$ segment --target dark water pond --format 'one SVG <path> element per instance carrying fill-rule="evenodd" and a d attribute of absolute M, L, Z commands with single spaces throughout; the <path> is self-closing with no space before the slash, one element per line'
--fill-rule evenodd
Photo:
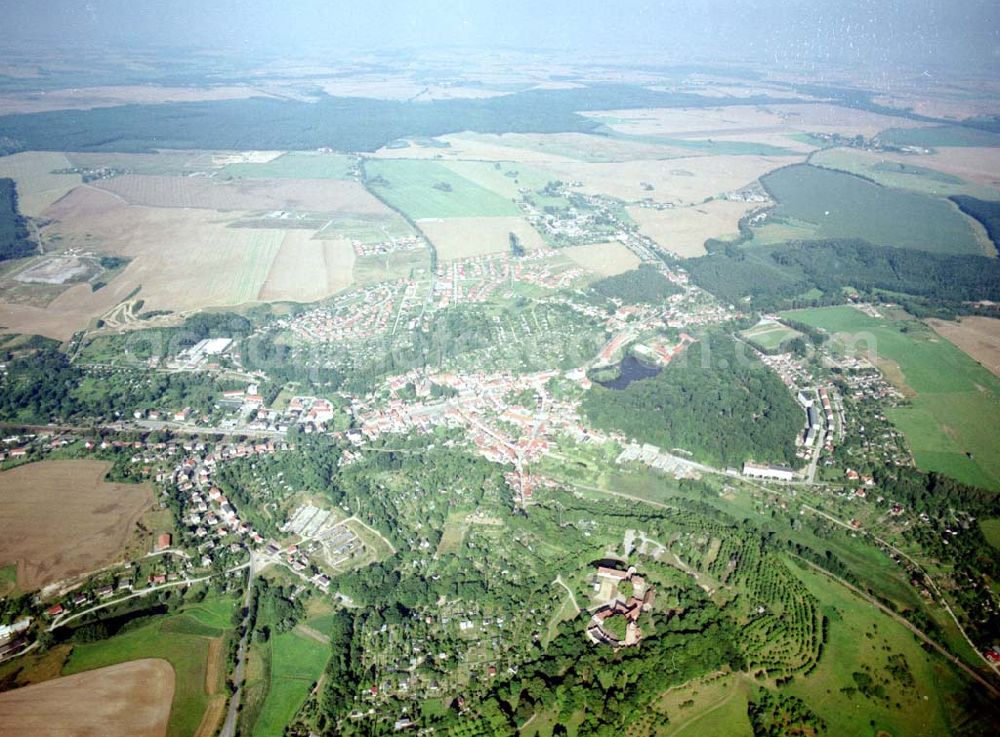
<path fill-rule="evenodd" d="M 606 381 L 597 381 L 600 385 L 608 389 L 619 390 L 625 389 L 632 382 L 649 378 L 658 375 L 663 368 L 643 363 L 630 354 L 625 357 L 619 364 L 617 377 Z"/>

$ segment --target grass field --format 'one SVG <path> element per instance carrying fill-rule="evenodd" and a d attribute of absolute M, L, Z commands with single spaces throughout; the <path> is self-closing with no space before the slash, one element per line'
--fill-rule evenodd
<path fill-rule="evenodd" d="M 394 211 L 383 215 L 363 217 L 338 216 L 328 221 L 321 230 L 314 234 L 316 238 L 323 239 L 327 238 L 357 240 L 366 243 L 377 243 L 396 238 L 404 238 L 413 236 L 414 232 L 407 222 Z"/>
<path fill-rule="evenodd" d="M 330 296 L 349 287 L 352 283 L 355 252 L 351 243 L 345 239 L 313 239 L 311 231 L 299 230 L 284 231 L 280 247 L 269 263 L 265 259 L 268 269 L 258 292 L 243 301 L 283 301 L 310 302 Z M 257 283 L 257 274 L 244 272 L 250 288 Z"/>
<path fill-rule="evenodd" d="M 919 321 L 872 318 L 851 307 L 845 306 L 790 312 L 789 317 L 834 333 L 845 333 L 853 337 L 860 351 L 867 352 L 869 343 L 875 348 L 879 361 L 887 359 L 898 368 L 900 375 L 890 377 L 913 395 L 909 405 L 891 410 L 888 416 L 905 435 L 919 467 L 942 472 L 968 483 L 989 488 L 1000 488 L 1000 454 L 997 443 L 1000 436 L 1000 414 L 996 411 L 1000 398 L 1000 380 L 948 341 L 941 338 Z"/>
<path fill-rule="evenodd" d="M 768 321 L 763 321 L 755 326 L 740 333 L 744 338 L 766 351 L 777 350 L 784 343 L 802 335 L 797 331 L 779 323 Z"/>
<path fill-rule="evenodd" d="M 253 731 L 254 737 L 282 737 L 285 728 L 305 701 L 310 689 L 323 672 L 329 655 L 329 649 L 313 639 L 292 631 L 275 636 L 271 644 L 270 686 Z"/>
<path fill-rule="evenodd" d="M 520 211 L 512 201 L 467 179 L 441 163 L 430 161 L 369 159 L 365 165 L 369 186 L 377 195 L 412 219 L 463 217 L 499 217 L 520 215 Z"/>
<path fill-rule="evenodd" d="M 934 127 L 908 128 L 892 128 L 881 133 L 880 137 L 883 141 L 897 145 L 902 145 L 932 148 L 939 147 L 995 147 L 1000 146 L 1000 134 L 971 128 L 956 126 L 936 126 Z"/>
<path fill-rule="evenodd" d="M 1000 518 L 992 518 L 990 519 L 980 520 L 979 524 L 984 536 L 991 545 L 1000 550 Z"/>
<path fill-rule="evenodd" d="M 347 179 L 356 161 L 355 157 L 334 153 L 310 152 L 288 152 L 266 163 L 237 163 L 225 165 L 218 175 L 222 178 L 293 179 Z"/>
<path fill-rule="evenodd" d="M 168 737 L 188 737 L 196 733 L 211 699 L 210 691 L 215 691 L 221 684 L 222 673 L 216 672 L 218 683 L 212 684 L 215 688 L 207 689 L 213 638 L 183 631 L 193 622 L 214 632 L 220 631 L 205 623 L 219 621 L 223 604 L 219 603 L 197 607 L 99 642 L 80 644 L 75 647 L 64 669 L 66 675 L 142 658 L 163 658 L 171 664 L 176 675 L 176 683 L 167 733 Z M 233 607 L 232 600 L 219 600 L 228 602 L 227 606 Z"/>
<path fill-rule="evenodd" d="M 24 591 L 30 591 L 52 582 L 106 565 L 119 556 L 137 533 L 136 524 L 152 503 L 152 493 L 147 485 L 113 484 L 103 481 L 111 463 L 91 460 L 68 460 L 29 463 L 4 472 L 0 476 L 0 565 L 18 564 L 17 587 Z"/>
<path fill-rule="evenodd" d="M 74 174 L 52 174 L 53 171 L 71 168 L 70 162 L 65 154 L 50 152 L 23 152 L 9 156 L 0 157 L 0 178 L 14 178 L 18 195 L 18 206 L 22 214 L 31 217 L 37 217 L 50 205 L 81 183 L 81 176 Z"/>
<path fill-rule="evenodd" d="M 817 668 L 806 678 L 798 677 L 784 690 L 805 700 L 814 711 L 826 721 L 830 735 L 883 735 L 895 737 L 933 737 L 950 733 L 948 715 L 951 706 L 957 706 L 966 686 L 945 661 L 926 652 L 907 629 L 850 592 L 820 574 L 793 564 L 790 568 L 819 601 L 822 612 L 829 621 L 828 642 Z M 884 698 L 867 697 L 857 690 L 852 694 L 844 691 L 858 686 L 854 674 L 867 672 L 884 692 Z M 901 659 L 905 666 L 897 678 L 889 668 Z"/>
<path fill-rule="evenodd" d="M 426 247 L 415 250 L 402 251 L 383 254 L 357 257 L 354 266 L 354 278 L 355 284 L 362 285 L 407 278 L 423 275 L 427 276 L 430 272 L 430 250 Z"/>
<path fill-rule="evenodd" d="M 995 375 L 1000 376 L 1000 319 L 980 316 L 967 316 L 958 321 L 948 321 L 932 319 L 926 321 L 935 331 L 950 341 Z"/>
<path fill-rule="evenodd" d="M 950 202 L 916 193 L 882 187 L 853 175 L 812 166 L 786 167 L 760 179 L 778 204 L 768 220 L 790 219 L 806 226 L 816 239 L 859 238 L 875 244 L 943 253 L 976 254 L 993 253 L 983 233 Z"/>
<path fill-rule="evenodd" d="M 169 662 L 161 659 L 144 659 L 68 676 L 0 694 L 0 735 L 31 735 L 35 737 L 55 737 L 61 735 L 105 735 L 109 737 L 160 737 L 167 728 L 175 686 L 175 673 Z"/>
<path fill-rule="evenodd" d="M 930 195 L 945 196 L 966 194 L 984 199 L 993 199 L 999 195 L 995 189 L 968 181 L 960 177 L 931 167 L 937 156 L 917 156 L 837 148 L 817 152 L 810 158 L 810 163 L 816 166 L 839 170 L 869 178 L 886 187 L 909 190 Z"/>
<path fill-rule="evenodd" d="M 656 710 L 666 713 L 669 723 L 661 733 L 665 737 L 700 737 L 707 734 L 716 737 L 751 737 L 752 731 L 747 714 L 749 682 L 741 676 L 714 676 L 673 689 L 664 694 L 656 704 Z"/>

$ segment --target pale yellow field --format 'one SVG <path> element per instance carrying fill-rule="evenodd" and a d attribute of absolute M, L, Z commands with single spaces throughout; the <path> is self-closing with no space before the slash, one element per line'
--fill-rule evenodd
<path fill-rule="evenodd" d="M 220 181 L 203 177 L 186 177 L 127 175 L 99 182 L 95 186 L 117 195 L 130 204 L 166 208 L 193 208 L 223 211 L 272 211 L 277 210 L 331 213 L 383 214 L 391 211 L 357 182 L 337 180 L 306 180 L 288 179 L 274 180 L 244 179 L 233 181 Z"/>
<path fill-rule="evenodd" d="M 704 243 L 711 238 L 723 239 L 729 236 L 738 234 L 738 222 L 747 212 L 761 204 L 719 200 L 713 200 L 707 203 L 687 207 L 658 210 L 633 206 L 628 208 L 628 213 L 639 226 L 641 232 L 666 249 L 681 257 L 697 257 L 705 254 Z"/>
<path fill-rule="evenodd" d="M 614 163 L 594 163 L 550 164 L 545 168 L 564 181 L 582 183 L 580 191 L 590 194 L 602 194 L 633 202 L 649 199 L 660 202 L 684 205 L 700 203 L 707 198 L 747 186 L 765 173 L 798 161 L 795 157 L 746 156 L 732 156 L 695 157 L 662 161 L 638 161 Z M 654 191 L 648 191 L 642 187 L 643 183 L 652 184 Z"/>
<path fill-rule="evenodd" d="M 55 170 L 71 168 L 73 166 L 64 154 L 52 152 L 24 152 L 0 158 L 0 178 L 10 178 L 15 180 L 19 203 L 19 212 L 30 217 L 36 217 L 50 205 L 81 183 L 81 176 L 73 174 L 51 174 Z"/>
<path fill-rule="evenodd" d="M 613 276 L 637 268 L 640 263 L 640 259 L 624 245 L 618 242 L 607 242 L 603 243 L 576 246 L 559 249 L 559 253 L 567 257 L 580 266 L 602 277 Z"/>
<path fill-rule="evenodd" d="M 133 86 L 101 86 L 4 95 L 0 97 L 0 107 L 6 114 L 21 113 L 32 113 L 66 109 L 88 109 L 133 104 L 158 104 L 165 103 L 239 99 L 269 96 L 261 90 L 241 85 L 210 87 L 164 87 L 152 85 L 137 85 Z"/>
<path fill-rule="evenodd" d="M 63 737 L 70 734 L 76 737 L 163 737 L 166 732 L 175 686 L 175 672 L 169 662 L 162 659 L 142 659 L 63 677 L 0 694 L 0 737 Z"/>
<path fill-rule="evenodd" d="M 472 217 L 441 219 L 428 219 L 417 221 L 417 225 L 434 246 L 439 259 L 445 261 L 466 258 L 486 254 L 510 251 L 509 233 L 515 233 L 526 250 L 534 250 L 546 247 L 543 239 L 525 219 L 516 217 Z"/>
<path fill-rule="evenodd" d="M 286 233 L 258 296 L 259 301 L 277 301 L 288 300 L 300 302 L 309 302 L 327 297 L 349 287 L 352 283 L 355 253 L 350 241 L 346 239 L 312 240 L 312 231 L 300 230 L 291 230 Z"/>
<path fill-rule="evenodd" d="M 746 105 L 691 109 L 682 108 L 617 110 L 591 114 L 604 118 L 620 118 L 623 122 L 615 122 L 609 127 L 632 134 L 702 138 L 744 133 L 762 134 L 767 132 L 788 133 L 801 132 L 838 133 L 849 136 L 860 134 L 870 137 L 883 130 L 894 127 L 921 127 L 924 123 L 823 103 L 756 106 Z"/>
<path fill-rule="evenodd" d="M 88 283 L 69 287 L 44 308 L 0 302 L 0 324 L 10 331 L 38 334 L 64 340 L 118 304 L 137 287 L 147 310 L 189 311 L 208 306 L 227 306 L 256 301 L 285 238 L 285 230 L 229 228 L 228 223 L 246 213 L 222 214 L 208 210 L 189 210 L 127 206 L 110 194 L 83 185 L 44 213 L 57 222 L 45 229 L 49 237 L 59 234 L 61 244 L 130 257 L 133 261 L 105 287 L 94 293 Z"/>

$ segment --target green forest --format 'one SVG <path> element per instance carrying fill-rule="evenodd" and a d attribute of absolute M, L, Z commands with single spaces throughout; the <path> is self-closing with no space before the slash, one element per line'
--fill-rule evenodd
<path fill-rule="evenodd" d="M 636 269 L 599 280 L 591 286 L 592 291 L 606 298 L 619 300 L 627 304 L 638 304 L 643 303 L 656 304 L 675 294 L 681 293 L 681 289 L 669 281 L 656 267 L 649 264 L 642 264 Z"/>
<path fill-rule="evenodd" d="M 527 91 L 485 99 L 455 99 L 430 102 L 407 102 L 362 98 L 321 96 L 314 101 L 277 100 L 263 97 L 235 100 L 126 106 L 3 116 L 0 120 L 0 137 L 16 144 L 11 150 L 103 151 L 140 152 L 156 149 L 304 150 L 328 147 L 343 151 L 371 151 L 404 137 L 432 137 L 466 130 L 486 133 L 594 131 L 600 124 L 576 113 L 580 111 L 651 107 L 739 105 L 797 101 L 762 97 L 716 98 L 687 93 L 656 91 L 629 85 L 602 84 L 572 89 Z"/>
<path fill-rule="evenodd" d="M 623 390 L 610 390 L 595 384 L 585 395 L 582 405 L 583 413 L 594 426 L 609 431 L 620 431 L 641 442 L 648 442 L 666 449 L 679 448 L 687 450 L 700 460 L 717 465 L 735 465 L 747 460 L 792 464 L 796 462 L 794 438 L 804 423 L 804 415 L 780 380 L 731 337 L 721 334 L 709 334 L 655 377 L 633 382 Z"/>
<path fill-rule="evenodd" d="M 27 256 L 34 252 L 35 248 L 34 244 L 30 241 L 26 222 L 24 217 L 19 213 L 16 188 L 13 179 L 3 178 L 0 182 L 0 261 Z"/>
<path fill-rule="evenodd" d="M 923 298 L 933 304 L 955 306 L 965 301 L 1000 300 L 1000 261 L 986 256 L 940 254 L 875 245 L 859 240 L 796 241 L 779 246 L 745 247 L 731 246 L 715 253 L 685 262 L 693 281 L 722 300 L 735 303 L 747 298 L 758 309 L 840 303 L 846 300 L 842 288 L 849 287 L 865 292 L 881 290 Z M 803 296 L 812 290 L 819 290 L 823 296 Z"/>

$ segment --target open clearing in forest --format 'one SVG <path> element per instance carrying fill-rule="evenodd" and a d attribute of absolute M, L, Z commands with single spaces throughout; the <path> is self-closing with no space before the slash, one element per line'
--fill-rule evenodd
<path fill-rule="evenodd" d="M 632 206 L 627 209 L 629 215 L 638 225 L 641 232 L 664 248 L 683 258 L 702 256 L 706 253 L 704 245 L 707 239 L 725 240 L 739 235 L 738 223 L 746 213 L 762 204 L 737 201 L 712 200 L 703 204 L 660 210 L 646 207 Z"/>
<path fill-rule="evenodd" d="M 510 234 L 515 234 L 523 248 L 528 251 L 544 248 L 546 244 L 538 233 L 523 217 L 467 217 L 417 221 L 417 225 L 434 246 L 439 259 L 444 261 L 502 252 L 511 252 Z"/>
<path fill-rule="evenodd" d="M 995 410 L 1000 402 L 1000 380 L 951 343 L 917 320 L 898 321 L 887 318 L 873 318 L 852 307 L 842 306 L 785 312 L 792 319 L 838 334 L 846 349 L 866 356 L 874 348 L 880 365 L 894 368 L 886 374 L 887 379 L 913 394 L 907 405 L 887 410 L 887 416 L 904 433 L 917 464 L 921 469 L 941 472 L 966 483 L 992 489 L 1000 489 L 1000 455 L 997 451 L 997 439 L 1000 435 L 1000 414 Z"/>
<path fill-rule="evenodd" d="M 115 560 L 132 536 L 137 522 L 152 503 L 153 495 L 148 485 L 107 483 L 103 480 L 111 464 L 107 462 L 87 460 L 31 462 L 3 472 L 0 479 L 0 565 L 16 562 L 18 566 L 18 587 L 23 591 L 30 591 L 55 581 L 101 567 Z"/>
<path fill-rule="evenodd" d="M 166 733 L 175 685 L 175 672 L 168 661 L 160 659 L 142 659 L 76 674 L 0 694 L 0 735 L 40 737 L 70 735 L 112 737 L 163 737 Z"/>
<path fill-rule="evenodd" d="M 803 165 L 784 168 L 765 176 L 761 183 L 778 203 L 759 230 L 766 233 L 772 222 L 794 221 L 815 239 L 861 239 L 874 244 L 943 253 L 984 255 L 993 253 L 993 248 L 982 227 L 974 220 L 962 214 L 954 204 L 941 198 L 880 186 L 858 176 L 815 166 Z"/>
<path fill-rule="evenodd" d="M 640 265 L 640 259 L 630 250 L 618 241 L 569 247 L 559 249 L 559 253 L 567 257 L 580 266 L 602 277 L 614 276 L 636 268 Z"/>
<path fill-rule="evenodd" d="M 956 321 L 929 319 L 928 324 L 939 334 L 947 339 L 995 375 L 1000 377 L 1000 319 L 980 316 L 968 316 Z"/>

